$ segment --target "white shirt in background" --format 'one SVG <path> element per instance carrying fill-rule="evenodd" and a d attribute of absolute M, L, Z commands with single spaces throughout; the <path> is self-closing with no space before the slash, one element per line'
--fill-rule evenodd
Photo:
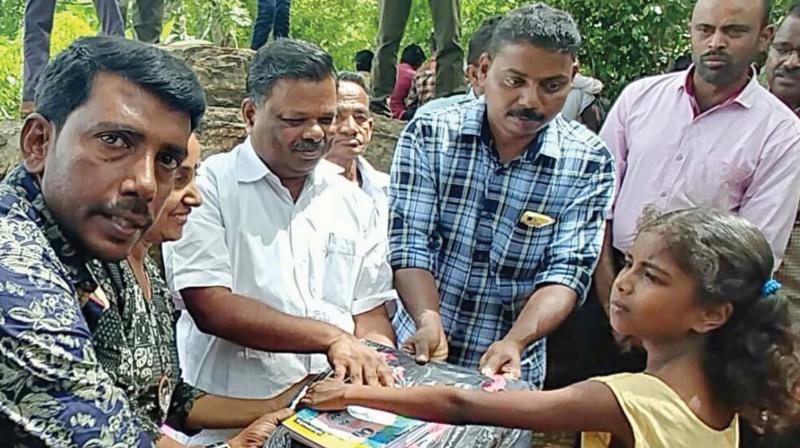
<path fill-rule="evenodd" d="M 361 179 L 361 190 L 371 198 L 376 209 L 381 224 L 386 231 L 386 238 L 388 238 L 388 193 L 390 181 L 390 176 L 386 173 L 376 170 L 363 156 L 357 156 L 357 169 Z"/>

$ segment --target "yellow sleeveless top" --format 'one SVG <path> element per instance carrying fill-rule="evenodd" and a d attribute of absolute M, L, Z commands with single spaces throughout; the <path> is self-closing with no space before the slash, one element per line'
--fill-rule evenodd
<path fill-rule="evenodd" d="M 738 415 L 734 418 L 729 427 L 721 431 L 713 429 L 700 420 L 674 390 L 658 378 L 644 373 L 625 373 L 591 379 L 604 383 L 611 389 L 632 429 L 636 448 L 699 448 L 703 447 L 726 448 L 737 448 L 739 444 L 739 424 Z M 611 442 L 611 435 L 607 433 L 582 433 L 581 448 L 607 448 Z"/>

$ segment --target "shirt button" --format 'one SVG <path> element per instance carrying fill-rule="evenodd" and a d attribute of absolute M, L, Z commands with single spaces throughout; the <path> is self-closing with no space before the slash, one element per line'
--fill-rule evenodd
<path fill-rule="evenodd" d="M 481 214 L 481 217 L 487 219 L 493 218 L 491 213 L 487 211 L 483 211 Z"/>
<path fill-rule="evenodd" d="M 661 192 L 660 195 L 661 198 L 666 198 L 668 196 L 667 192 Z"/>
<path fill-rule="evenodd" d="M 676 157 L 677 162 L 678 161 L 682 161 L 684 159 L 684 155 L 681 154 Z"/>

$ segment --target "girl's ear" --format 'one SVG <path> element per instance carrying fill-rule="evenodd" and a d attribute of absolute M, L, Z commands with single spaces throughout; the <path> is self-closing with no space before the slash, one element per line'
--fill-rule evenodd
<path fill-rule="evenodd" d="M 733 311 L 733 305 L 729 302 L 717 305 L 705 306 L 701 309 L 691 328 L 697 333 L 702 334 L 706 334 L 723 326 L 729 319 Z"/>

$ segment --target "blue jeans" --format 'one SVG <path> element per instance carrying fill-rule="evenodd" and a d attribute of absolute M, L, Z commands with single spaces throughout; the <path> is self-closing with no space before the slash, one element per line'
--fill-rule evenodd
<path fill-rule="evenodd" d="M 289 27 L 291 0 L 258 0 L 257 5 L 257 12 L 252 35 L 251 46 L 252 50 L 257 50 L 266 43 L 271 31 L 274 39 L 287 37 L 289 33 Z"/>

